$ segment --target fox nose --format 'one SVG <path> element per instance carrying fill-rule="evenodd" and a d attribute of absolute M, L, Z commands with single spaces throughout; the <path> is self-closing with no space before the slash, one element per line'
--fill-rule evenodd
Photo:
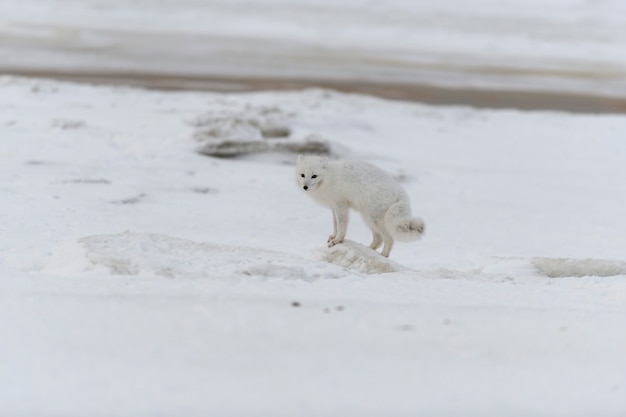
<path fill-rule="evenodd" d="M 304 190 L 308 190 L 308 185 L 304 185 L 303 188 Z"/>

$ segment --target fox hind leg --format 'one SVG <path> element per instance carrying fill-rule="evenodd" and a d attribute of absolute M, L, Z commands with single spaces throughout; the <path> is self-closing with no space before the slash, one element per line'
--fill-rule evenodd
<path fill-rule="evenodd" d="M 363 219 L 370 229 L 372 233 L 372 241 L 369 247 L 374 250 L 378 249 L 382 245 L 383 241 L 383 237 L 379 229 L 377 220 L 372 213 L 362 213 Z"/>
<path fill-rule="evenodd" d="M 372 230 L 373 237 L 372 242 L 369 247 L 372 249 L 376 250 L 377 249 L 381 246 L 383 242 L 383 238 L 381 234 L 377 231 L 376 230 Z"/>
<path fill-rule="evenodd" d="M 394 239 L 386 228 L 384 219 L 380 219 L 380 221 L 376 222 L 377 227 L 380 231 L 380 235 L 384 243 L 381 253 L 383 256 L 388 257 L 392 248 L 394 243 Z"/>
<path fill-rule="evenodd" d="M 388 238 L 389 239 L 384 239 L 384 246 L 382 251 L 381 254 L 386 257 L 389 257 L 390 252 L 393 246 L 394 242 L 393 237 L 392 239 L 390 235 Z"/>

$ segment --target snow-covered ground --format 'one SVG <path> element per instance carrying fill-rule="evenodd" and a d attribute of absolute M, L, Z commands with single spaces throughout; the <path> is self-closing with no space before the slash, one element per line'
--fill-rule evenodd
<path fill-rule="evenodd" d="M 413 416 L 417 415 L 476 416 L 617 416 L 626 414 L 626 202 L 626 117 L 428 107 L 321 90 L 233 95 L 151 92 L 2 77 L 0 89 L 0 416 L 207 416 Z M 323 246 L 331 229 L 331 214 L 295 187 L 292 155 L 272 154 L 232 159 L 209 158 L 196 152 L 209 131 L 227 138 L 265 140 L 253 129 L 263 123 L 283 127 L 292 142 L 312 136 L 330 141 L 335 157 L 366 159 L 388 170 L 402 182 L 412 199 L 415 213 L 425 219 L 428 231 L 422 241 L 395 245 L 390 262 L 352 242 L 369 244 L 370 234 L 357 215 L 349 225 L 348 243 L 329 250 Z"/>
<path fill-rule="evenodd" d="M 382 2 L 367 0 L 157 0 L 3 0 L 0 4 L 0 71 L 23 70 L 111 73 L 169 74 L 223 77 L 256 77 L 367 80 L 448 86 L 553 91 L 626 97 L 626 3 L 622 0 L 389 0 Z"/>

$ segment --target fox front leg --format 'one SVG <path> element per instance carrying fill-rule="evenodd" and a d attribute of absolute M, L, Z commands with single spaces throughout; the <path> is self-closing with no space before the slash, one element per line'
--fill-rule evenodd
<path fill-rule="evenodd" d="M 332 210 L 333 218 L 333 230 L 332 234 L 328 237 L 327 242 L 328 243 L 329 243 L 333 240 L 334 240 L 337 234 L 337 218 L 334 207 Z"/>
<path fill-rule="evenodd" d="M 329 237 L 328 243 L 328 247 L 331 247 L 339 243 L 343 242 L 346 234 L 348 221 L 349 207 L 341 205 L 343 206 L 339 206 L 333 207 L 334 228 L 334 232 L 333 236 Z"/>

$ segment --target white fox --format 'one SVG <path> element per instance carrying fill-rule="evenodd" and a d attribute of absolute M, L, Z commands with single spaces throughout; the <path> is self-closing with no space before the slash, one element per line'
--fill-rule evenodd
<path fill-rule="evenodd" d="M 382 255 L 388 257 L 394 243 L 394 238 L 401 241 L 409 241 L 418 239 L 422 236 L 425 226 L 422 219 L 411 216 L 410 202 L 407 194 L 397 182 L 388 174 L 374 165 L 360 161 L 332 161 L 324 157 L 299 155 L 297 160 L 296 169 L 296 181 L 300 188 L 311 195 L 317 202 L 332 209 L 333 215 L 333 232 L 328 239 L 328 246 L 331 247 L 344 241 L 346 233 L 350 208 L 360 212 L 364 220 L 373 232 L 373 238 L 370 248 L 377 250 L 384 241 Z"/>

